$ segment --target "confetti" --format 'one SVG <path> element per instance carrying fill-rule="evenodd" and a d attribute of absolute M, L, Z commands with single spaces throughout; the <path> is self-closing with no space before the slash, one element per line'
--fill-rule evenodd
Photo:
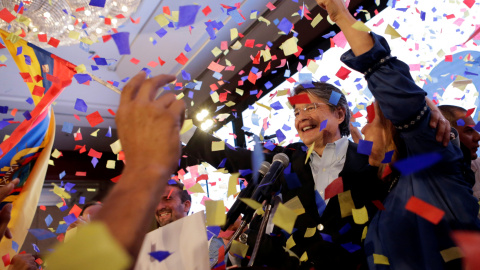
<path fill-rule="evenodd" d="M 407 203 L 405 207 L 407 210 L 416 214 L 434 224 L 438 224 L 443 217 L 445 213 L 444 211 L 414 196 L 412 196 Z"/>
<path fill-rule="evenodd" d="M 150 252 L 149 255 L 153 258 L 159 262 L 161 262 L 171 255 L 171 253 L 167 251 L 153 251 L 155 252 Z"/>
<path fill-rule="evenodd" d="M 103 122 L 104 121 L 99 112 L 97 111 L 95 112 L 90 114 L 86 116 L 87 121 L 88 121 L 91 127 L 93 127 Z"/>

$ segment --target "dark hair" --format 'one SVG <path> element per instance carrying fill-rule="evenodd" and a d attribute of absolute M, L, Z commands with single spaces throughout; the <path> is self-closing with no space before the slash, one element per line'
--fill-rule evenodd
<path fill-rule="evenodd" d="M 458 106 L 450 105 L 440 105 L 438 107 L 444 117 L 449 121 L 451 126 L 455 128 L 458 127 L 457 122 L 457 120 L 461 117 L 458 117 L 458 114 L 461 113 L 465 113 L 468 111 L 463 108 Z"/>
<path fill-rule="evenodd" d="M 343 122 L 339 126 L 341 136 L 349 136 L 350 134 L 349 124 L 350 120 L 350 112 L 346 98 L 342 92 L 336 87 L 328 83 L 320 82 L 312 82 L 314 87 L 308 87 L 306 88 L 301 84 L 293 89 L 294 95 L 297 95 L 306 92 L 318 97 L 325 101 L 329 106 L 331 111 L 334 112 L 336 108 L 340 108 L 345 110 L 345 118 Z M 337 105 L 329 103 L 330 95 L 331 97 L 332 92 L 336 92 L 341 95 Z"/>
<path fill-rule="evenodd" d="M 184 203 L 186 201 L 191 201 L 191 195 L 187 193 L 189 192 L 186 190 L 184 190 L 184 184 L 175 180 L 171 179 L 170 181 L 169 179 L 168 185 L 173 187 L 177 187 L 180 191 L 180 198 L 182 203 Z M 173 183 L 174 182 L 176 183 Z"/>
<path fill-rule="evenodd" d="M 89 202 L 84 205 L 80 214 L 78 215 L 81 216 L 82 216 L 86 209 L 91 206 L 98 205 L 102 205 L 102 203 L 97 201 L 91 201 L 93 202 Z"/>

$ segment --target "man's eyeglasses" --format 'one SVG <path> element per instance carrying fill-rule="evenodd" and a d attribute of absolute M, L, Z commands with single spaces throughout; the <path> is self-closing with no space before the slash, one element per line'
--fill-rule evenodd
<path fill-rule="evenodd" d="M 309 103 L 311 104 L 307 104 L 304 108 L 297 108 L 297 107 L 293 110 L 295 118 L 297 118 L 300 114 L 301 110 L 302 111 L 308 115 L 309 115 L 315 111 L 320 105 L 325 105 L 329 106 L 329 104 L 323 103 Z"/>

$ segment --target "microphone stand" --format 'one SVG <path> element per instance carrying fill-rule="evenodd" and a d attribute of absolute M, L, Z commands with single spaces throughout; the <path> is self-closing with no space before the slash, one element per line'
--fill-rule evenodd
<path fill-rule="evenodd" d="M 253 218 L 255 218 L 257 214 L 256 215 L 256 211 L 252 218 L 248 218 L 248 217 L 243 219 L 239 227 L 235 232 L 227 244 L 225 248 L 225 254 L 226 256 L 228 252 L 231 247 L 233 240 L 237 239 L 238 237 L 243 231 Z"/>
<path fill-rule="evenodd" d="M 260 245 L 267 223 L 268 223 L 270 214 L 272 209 L 272 205 L 274 204 L 274 199 L 272 198 L 271 202 L 267 204 L 260 228 L 258 232 L 253 251 L 249 262 L 247 266 L 248 267 L 252 267 L 256 258 L 256 256 L 260 247 Z"/>

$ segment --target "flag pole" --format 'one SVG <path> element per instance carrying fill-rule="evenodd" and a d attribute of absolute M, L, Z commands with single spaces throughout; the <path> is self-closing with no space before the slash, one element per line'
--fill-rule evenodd
<path fill-rule="evenodd" d="M 88 72 L 83 72 L 86 74 L 90 75 L 93 80 L 108 88 L 113 91 L 117 93 L 117 94 L 121 94 L 121 90 L 107 82 Z"/>

